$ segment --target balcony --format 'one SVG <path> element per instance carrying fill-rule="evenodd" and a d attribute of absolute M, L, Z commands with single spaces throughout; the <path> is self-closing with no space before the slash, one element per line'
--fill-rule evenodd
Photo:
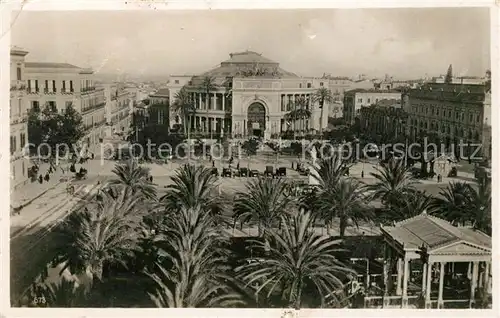
<path fill-rule="evenodd" d="M 61 92 L 61 94 L 66 95 L 70 95 L 74 94 L 74 89 L 62 89 Z"/>
<path fill-rule="evenodd" d="M 36 95 L 40 94 L 40 89 L 38 88 L 32 88 L 34 87 L 31 88 L 27 90 L 27 94 L 32 95 Z"/>
<path fill-rule="evenodd" d="M 11 85 L 10 90 L 13 91 L 24 91 L 26 89 L 26 85 L 25 85 L 24 81 L 11 81 Z"/>
<path fill-rule="evenodd" d="M 57 91 L 57 89 L 54 90 L 50 90 L 47 88 L 44 89 L 44 94 L 49 95 L 55 95 Z"/>
<path fill-rule="evenodd" d="M 84 108 L 82 108 L 82 114 L 86 114 L 98 109 L 104 108 L 106 103 L 104 102 L 102 103 L 88 107 Z"/>

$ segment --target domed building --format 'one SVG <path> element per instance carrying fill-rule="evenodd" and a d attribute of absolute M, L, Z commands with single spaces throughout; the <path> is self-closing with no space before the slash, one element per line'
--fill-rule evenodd
<path fill-rule="evenodd" d="M 190 93 L 196 110 L 194 116 L 190 116 L 192 131 L 203 133 L 214 136 L 221 134 L 227 134 L 234 138 L 244 138 L 252 136 L 264 137 L 264 139 L 277 138 L 284 132 L 294 130 L 297 135 L 317 132 L 326 127 L 328 119 L 329 105 L 325 103 L 322 116 L 318 101 L 314 104 L 312 96 L 321 87 L 329 88 L 329 79 L 303 78 L 281 68 L 279 64 L 255 52 L 246 51 L 238 53 L 231 53 L 228 60 L 221 62 L 219 67 L 199 75 L 192 76 L 184 75 L 180 76 L 172 75 L 169 82 L 170 106 L 169 114 L 171 127 L 177 124 L 182 124 L 183 117 L 174 105 L 177 93 L 184 87 Z M 293 122 L 285 115 L 298 108 L 309 111 L 298 112 L 305 115 Z"/>

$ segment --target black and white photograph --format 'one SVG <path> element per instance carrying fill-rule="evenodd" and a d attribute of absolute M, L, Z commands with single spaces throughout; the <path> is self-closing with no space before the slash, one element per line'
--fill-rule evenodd
<path fill-rule="evenodd" d="M 10 247 L 8 276 L 3 278 L 4 291 L 10 290 L 10 307 L 21 308 L 271 308 L 293 313 L 309 309 L 482 309 L 485 314 L 493 309 L 492 184 L 492 101 L 498 102 L 498 68 L 492 52 L 494 13 L 499 11 L 492 3 L 478 7 L 319 8 L 285 9 L 156 10 L 145 6 L 132 10 L 71 10 L 12 10 L 8 24 L 10 64 L 10 98 L 10 155 L 1 156 L 10 185 L 10 213 L 1 220 L 11 225 L 3 237 Z M 6 60 L 1 81 L 9 82 Z"/>

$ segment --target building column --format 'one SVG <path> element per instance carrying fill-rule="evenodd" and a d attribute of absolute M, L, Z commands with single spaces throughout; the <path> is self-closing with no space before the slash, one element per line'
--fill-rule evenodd
<path fill-rule="evenodd" d="M 407 295 L 409 276 L 411 275 L 410 268 L 410 260 L 406 258 L 404 260 L 404 268 L 403 281 L 402 300 L 402 308 L 407 308 L 408 306 L 408 295 Z"/>
<path fill-rule="evenodd" d="M 201 109 L 202 105 L 202 95 L 201 93 L 197 93 L 198 95 L 198 104 L 199 102 L 198 107 L 198 109 Z"/>
<path fill-rule="evenodd" d="M 427 266 L 426 280 L 427 280 L 426 284 L 425 297 L 425 307 L 426 309 L 430 309 L 432 308 L 431 297 L 431 291 L 432 285 L 431 287 L 432 271 L 433 263 L 431 262 L 429 262 Z"/>
<path fill-rule="evenodd" d="M 225 113 L 226 110 L 225 105 L 226 96 L 223 92 L 222 97 L 222 109 Z"/>
<path fill-rule="evenodd" d="M 445 268 L 446 262 L 441 262 L 440 265 L 440 272 L 439 283 L 438 302 L 438 309 L 444 308 L 443 295 L 444 280 Z"/>
<path fill-rule="evenodd" d="M 213 93 L 213 109 L 216 110 L 217 108 L 217 93 Z"/>
<path fill-rule="evenodd" d="M 404 262 L 402 258 L 398 258 L 397 263 L 397 282 L 396 295 L 400 296 L 401 294 L 402 296 L 402 280 L 404 268 L 403 269 L 403 264 Z"/>
<path fill-rule="evenodd" d="M 475 261 L 472 266 L 471 289 L 470 294 L 470 308 L 473 308 L 475 303 L 475 293 L 477 285 L 478 273 L 478 263 L 479 262 Z"/>

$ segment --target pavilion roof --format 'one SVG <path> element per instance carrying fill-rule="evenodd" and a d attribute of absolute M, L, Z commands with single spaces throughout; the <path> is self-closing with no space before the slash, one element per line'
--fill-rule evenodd
<path fill-rule="evenodd" d="M 427 246 L 428 250 L 431 251 L 440 247 L 458 242 L 463 242 L 482 247 L 487 249 L 491 249 L 491 237 L 479 231 L 473 229 L 462 227 L 457 227 L 444 220 L 428 214 L 424 213 L 397 223 L 393 226 L 382 226 L 381 230 L 387 234 L 393 239 L 403 246 L 404 250 L 417 250 L 423 245 Z"/>

